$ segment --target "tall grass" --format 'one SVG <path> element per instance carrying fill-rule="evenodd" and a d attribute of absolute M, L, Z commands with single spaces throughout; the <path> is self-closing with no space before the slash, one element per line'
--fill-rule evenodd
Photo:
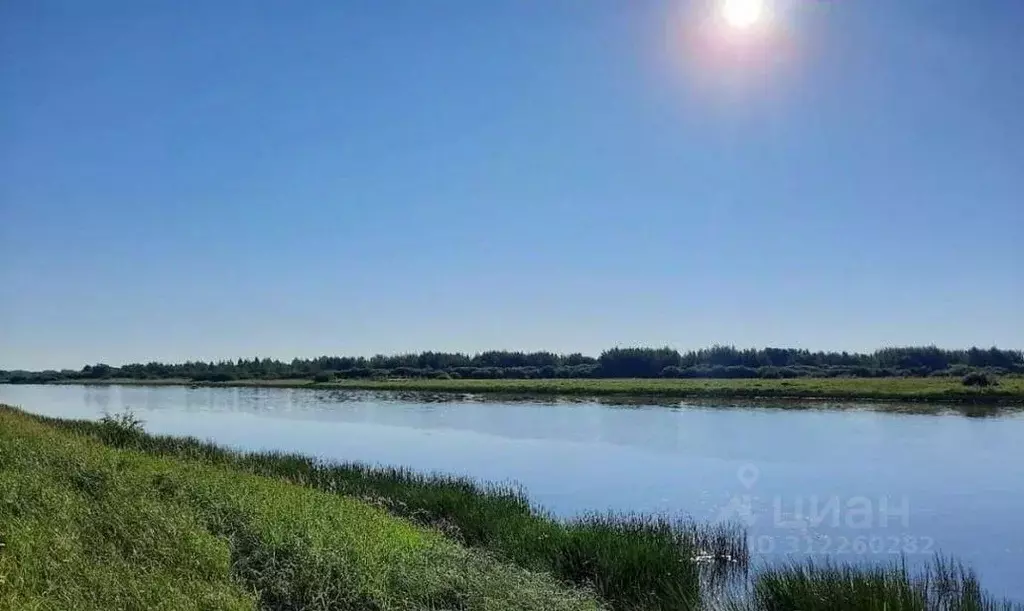
<path fill-rule="evenodd" d="M 937 556 L 932 563 L 916 572 L 910 571 L 904 562 L 889 565 L 865 566 L 829 563 L 809 563 L 770 567 L 759 571 L 753 579 L 749 594 L 741 600 L 730 601 L 723 606 L 731 611 L 1007 611 L 1024 609 L 1024 605 L 996 599 L 984 593 L 975 574 L 958 562 Z"/>
<path fill-rule="evenodd" d="M 192 438 L 151 435 L 133 425 L 134 417 L 108 418 L 100 422 L 62 420 L 31 416 L 39 421 L 93 438 L 111 446 L 220 465 L 358 499 L 385 509 L 390 513 L 439 530 L 464 545 L 484 549 L 527 570 L 549 572 L 568 584 L 591 588 L 616 609 L 694 609 L 700 604 L 701 582 L 710 575 L 743 574 L 748 558 L 746 535 L 741 529 L 727 526 L 709 526 L 663 516 L 594 514 L 566 521 L 558 520 L 531 504 L 522 490 L 511 486 L 484 485 L 465 478 L 421 474 L 406 469 L 330 463 L 302 455 L 274 452 L 247 453 L 234 451 Z"/>
<path fill-rule="evenodd" d="M 525 570 L 455 544 L 431 529 L 420 527 L 359 501 L 211 464 L 109 448 L 89 439 L 57 431 L 7 411 L 0 411 L 0 604 L 0 609 L 97 611 L 111 609 L 221 610 L 289 610 L 394 611 L 438 609 L 598 611 L 602 606 L 589 593 L 561 586 L 549 575 Z"/>

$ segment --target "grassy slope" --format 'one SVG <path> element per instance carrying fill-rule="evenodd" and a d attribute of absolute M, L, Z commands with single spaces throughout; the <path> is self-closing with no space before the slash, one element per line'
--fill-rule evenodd
<path fill-rule="evenodd" d="M 551 578 L 498 562 L 454 544 L 435 531 L 412 524 L 360 501 L 202 462 L 150 456 L 135 451 L 110 449 L 92 440 L 55 429 L 7 408 L 0 413 L 0 609 L 419 609 L 436 608 L 499 609 L 597 609 L 596 601 L 556 585 Z"/>
<path fill-rule="evenodd" d="M 370 380 L 341 380 L 318 384 L 305 380 L 244 380 L 232 382 L 200 384 L 204 386 L 233 386 L 296 387 L 404 391 L 529 394 L 537 395 L 647 397 L 673 399 L 831 399 L 916 402 L 940 402 L 1024 404 L 1024 376 L 1003 376 L 998 386 L 982 389 L 963 386 L 959 378 L 936 377 L 908 378 L 830 378 L 760 379 L 563 379 L 537 380 L 442 380 L 420 379 Z M 182 385 L 190 383 L 186 380 L 110 380 L 92 383 L 154 384 Z"/>
<path fill-rule="evenodd" d="M 177 457 L 230 467 L 236 471 L 278 479 L 355 498 L 366 499 L 392 513 L 435 528 L 474 548 L 481 548 L 528 570 L 551 573 L 565 581 L 593 588 L 615 609 L 683 609 L 699 598 L 701 575 L 733 573 L 744 566 L 747 554 L 745 533 L 735 528 L 706 526 L 655 517 L 594 515 L 567 522 L 552 520 L 544 511 L 532 506 L 520 490 L 480 485 L 466 479 L 422 475 L 400 469 L 372 468 L 357 464 L 328 464 L 300 455 L 273 453 L 239 453 L 194 439 L 152 435 L 102 423 L 22 415 L 27 418 L 90 437 L 111 446 L 139 450 L 152 455 Z M 695 565 L 690 558 L 707 553 L 740 561 Z"/>
<path fill-rule="evenodd" d="M 597 609 L 599 604 L 578 592 L 562 589 L 541 573 L 515 568 L 452 543 L 435 530 L 421 528 L 348 496 L 376 491 L 393 512 L 409 500 L 414 514 L 433 505 L 464 504 L 469 513 L 512 512 L 501 525 L 501 515 L 483 516 L 480 525 L 505 531 L 523 550 L 544 551 L 543 531 L 521 531 L 513 507 L 496 498 L 470 499 L 481 491 L 457 480 L 438 480 L 385 471 L 310 470 L 311 461 L 298 456 L 261 454 L 241 455 L 190 439 L 156 437 L 94 423 L 45 419 L 0 406 L 0 544 L 0 609 L 555 609 Z M 973 574 L 955 563 L 938 561 L 929 572 L 913 575 L 900 566 L 874 567 L 810 564 L 770 568 L 753 574 L 747 596 L 717 598 L 705 608 L 735 611 L 833 610 L 924 611 L 1023 609 L 985 596 Z M 686 566 L 649 562 L 651 530 L 642 522 L 585 522 L 565 540 L 565 568 L 591 566 L 594 543 L 611 553 L 593 557 L 626 567 L 625 582 L 604 584 L 624 589 L 635 580 L 689 589 L 679 571 Z M 635 593 L 609 601 L 622 610 L 692 609 L 690 597 L 641 597 Z M 456 511 L 450 515 L 472 523 L 472 518 Z M 603 527 L 613 536 L 595 536 Z M 515 559 L 530 565 L 528 554 Z M 260 470 L 279 477 L 255 476 Z"/>

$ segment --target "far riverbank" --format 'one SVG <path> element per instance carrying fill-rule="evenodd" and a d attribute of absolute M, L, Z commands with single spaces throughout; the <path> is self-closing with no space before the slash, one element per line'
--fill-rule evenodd
<path fill-rule="evenodd" d="M 394 391 L 545 396 L 677 399 L 756 400 L 797 400 L 920 403 L 949 403 L 1024 406 L 1024 376 L 1003 376 L 996 385 L 981 388 L 964 385 L 958 377 L 741 379 L 462 379 L 337 379 L 320 383 L 307 379 L 251 379 L 220 382 L 198 382 L 185 379 L 113 379 L 59 381 L 55 384 L 180 385 L 210 387 L 254 387 Z"/>

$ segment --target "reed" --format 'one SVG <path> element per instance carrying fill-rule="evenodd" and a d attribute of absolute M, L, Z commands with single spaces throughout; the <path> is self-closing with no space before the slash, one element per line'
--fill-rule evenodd
<path fill-rule="evenodd" d="M 758 572 L 753 579 L 749 595 L 742 599 L 729 602 L 723 607 L 736 611 L 885 611 L 1020 611 L 1024 606 L 991 597 L 983 591 L 976 574 L 957 561 L 938 556 L 931 563 L 916 571 L 910 570 L 904 562 L 873 566 L 865 566 L 825 562 L 796 564 L 768 567 Z"/>

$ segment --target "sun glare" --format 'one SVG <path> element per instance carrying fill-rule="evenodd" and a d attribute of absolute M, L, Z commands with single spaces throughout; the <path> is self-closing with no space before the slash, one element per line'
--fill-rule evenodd
<path fill-rule="evenodd" d="M 751 27 L 758 23 L 762 18 L 764 11 L 764 0 L 721 0 L 721 14 L 726 23 L 732 27 L 738 29 L 746 29 Z"/>

